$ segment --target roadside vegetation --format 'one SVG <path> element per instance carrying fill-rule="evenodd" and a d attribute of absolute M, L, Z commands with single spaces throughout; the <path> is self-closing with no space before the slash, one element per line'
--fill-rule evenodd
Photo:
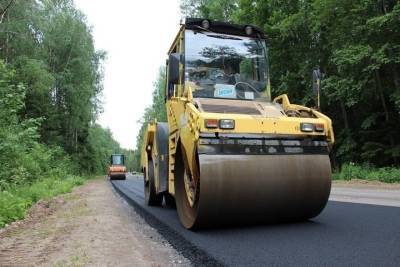
<path fill-rule="evenodd" d="M 185 17 L 199 17 L 259 26 L 268 34 L 272 96 L 286 93 L 292 102 L 308 106 L 315 106 L 311 86 L 311 71 L 315 68 L 320 68 L 324 75 L 322 84 L 321 109 L 333 120 L 336 142 L 331 156 L 335 179 L 366 179 L 400 183 L 400 94 L 400 2 L 393 0 L 368 0 L 364 1 L 332 0 L 287 1 L 269 0 L 181 0 L 181 11 Z M 153 105 L 147 108 L 142 121 L 144 124 L 153 119 L 164 121 L 164 73 L 160 72 L 153 94 Z M 140 152 L 143 127 L 138 138 L 137 152 Z M 136 153 L 135 167 L 139 165 L 139 153 Z"/>
<path fill-rule="evenodd" d="M 23 218 L 28 208 L 37 201 L 70 191 L 72 187 L 83 183 L 86 178 L 105 173 L 110 153 L 123 151 L 113 138 L 110 131 L 101 127 L 94 122 L 101 111 L 102 73 L 101 63 L 105 57 L 105 52 L 95 50 L 90 29 L 83 14 L 74 7 L 72 0 L 47 1 L 27 0 L 22 1 L 6 0 L 0 2 L 0 228 L 12 221 Z"/>
<path fill-rule="evenodd" d="M 358 179 L 374 181 L 378 181 L 388 183 L 400 183 L 400 168 L 390 167 L 383 167 L 379 168 L 368 165 L 355 165 L 351 163 L 347 163 L 341 166 L 340 171 L 333 173 L 333 179 L 338 180 L 345 180 Z"/>
<path fill-rule="evenodd" d="M 73 187 L 84 183 L 85 179 L 80 176 L 70 176 L 56 177 L 51 177 L 38 179 L 32 183 L 21 185 L 10 184 L 3 188 L 0 194 L 0 228 L 5 226 L 7 223 L 24 218 L 28 209 L 36 202 L 42 199 L 48 199 L 57 195 L 70 192 Z"/>

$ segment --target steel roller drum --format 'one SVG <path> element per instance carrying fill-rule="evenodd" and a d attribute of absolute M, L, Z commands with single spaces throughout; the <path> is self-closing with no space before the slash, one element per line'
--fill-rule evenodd
<path fill-rule="evenodd" d="M 200 170 L 200 184 L 196 205 L 190 206 L 186 200 L 185 189 L 181 182 L 176 184 L 178 214 L 183 225 L 190 229 L 221 226 L 226 225 L 237 225 L 305 220 L 316 216 L 322 211 L 328 201 L 331 185 L 331 167 L 328 155 L 212 155 L 200 154 L 199 158 Z"/>

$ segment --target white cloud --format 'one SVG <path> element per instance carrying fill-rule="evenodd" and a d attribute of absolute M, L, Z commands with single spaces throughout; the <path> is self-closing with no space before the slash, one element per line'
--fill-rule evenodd
<path fill-rule="evenodd" d="M 136 136 L 140 128 L 138 121 L 141 117 L 146 106 L 151 105 L 151 96 L 153 89 L 153 83 L 156 79 L 159 67 L 165 64 L 166 54 L 179 28 L 180 19 L 179 0 L 150 0 L 142 1 L 120 0 L 75 0 L 75 5 L 86 14 L 89 23 L 93 28 L 93 32 L 96 48 L 107 51 L 107 59 L 105 63 L 103 102 L 104 111 L 100 116 L 98 121 L 102 126 L 110 128 L 114 137 L 124 148 L 134 148 L 136 144 Z"/>

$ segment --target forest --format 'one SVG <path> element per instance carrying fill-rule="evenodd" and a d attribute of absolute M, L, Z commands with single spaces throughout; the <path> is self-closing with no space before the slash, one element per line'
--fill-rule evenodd
<path fill-rule="evenodd" d="M 34 201 L 68 191 L 76 184 L 81 184 L 85 178 L 97 174 L 105 174 L 110 154 L 114 152 L 125 152 L 113 138 L 110 131 L 95 123 L 102 106 L 101 100 L 103 71 L 102 65 L 107 53 L 95 50 L 91 30 L 84 15 L 74 5 L 72 0 L 43 1 L 29 0 L 0 0 L 0 185 L 0 228 L 10 221 L 23 217 L 26 210 Z"/>
<path fill-rule="evenodd" d="M 181 11 L 183 16 L 207 18 L 241 24 L 251 24 L 259 27 L 265 31 L 268 37 L 269 56 L 272 97 L 286 92 L 292 102 L 312 107 L 315 105 L 312 90 L 312 70 L 318 68 L 323 74 L 321 102 L 321 110 L 332 119 L 336 138 L 336 143 L 331 154 L 332 164 L 337 178 L 351 178 L 376 179 L 391 182 L 400 180 L 400 102 L 400 2 L 395 0 L 287 0 L 283 1 L 271 0 L 181 0 Z M 153 104 L 146 111 L 142 119 L 143 124 L 153 119 L 165 122 L 164 93 L 164 74 L 161 70 L 153 92 Z M 139 152 L 141 138 L 144 130 L 144 125 L 137 141 Z"/>

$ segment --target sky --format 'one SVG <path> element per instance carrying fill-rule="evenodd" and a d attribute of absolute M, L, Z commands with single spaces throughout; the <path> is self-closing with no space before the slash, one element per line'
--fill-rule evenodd
<path fill-rule="evenodd" d="M 179 0 L 147 0 L 143 1 L 123 0 L 74 0 L 76 7 L 86 14 L 88 22 L 92 29 L 96 49 L 107 51 L 107 58 L 104 64 L 104 87 L 102 99 L 103 103 L 103 110 L 98 119 L 98 123 L 104 127 L 110 128 L 115 139 L 125 148 L 133 149 L 136 145 L 136 137 L 141 126 L 138 122 L 143 114 L 145 107 L 151 105 L 153 85 L 157 77 L 159 67 L 165 64 L 168 50 L 178 31 L 181 18 L 179 6 Z"/>

